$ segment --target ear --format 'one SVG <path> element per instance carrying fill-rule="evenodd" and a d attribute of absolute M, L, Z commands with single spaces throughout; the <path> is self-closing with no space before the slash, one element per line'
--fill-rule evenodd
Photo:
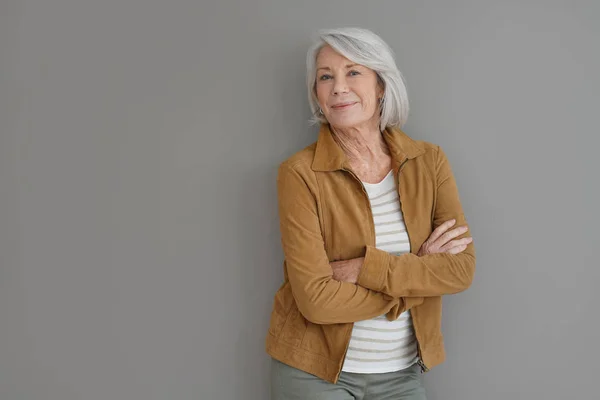
<path fill-rule="evenodd" d="M 381 104 L 382 101 L 384 96 L 384 90 L 382 88 L 378 88 L 377 93 L 377 98 L 378 104 Z"/>
<path fill-rule="evenodd" d="M 381 79 L 378 74 L 377 79 L 377 88 L 376 92 L 377 94 L 377 98 L 379 99 L 383 98 L 385 91 L 385 85 L 382 79 Z"/>

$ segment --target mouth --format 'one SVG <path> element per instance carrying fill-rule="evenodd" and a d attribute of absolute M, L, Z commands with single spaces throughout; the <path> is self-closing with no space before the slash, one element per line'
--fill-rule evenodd
<path fill-rule="evenodd" d="M 347 109 L 356 104 L 358 103 L 356 102 L 347 102 L 343 103 L 340 103 L 332 106 L 331 108 L 335 110 L 342 110 Z"/>

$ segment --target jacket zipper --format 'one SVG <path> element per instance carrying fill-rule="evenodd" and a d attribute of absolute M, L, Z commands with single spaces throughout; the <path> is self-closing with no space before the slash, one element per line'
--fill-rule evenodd
<path fill-rule="evenodd" d="M 369 200 L 368 195 L 361 180 L 349 169 L 343 168 L 342 170 L 349 173 L 356 181 L 360 183 L 363 192 L 367 198 L 368 206 L 371 219 L 370 220 L 372 237 L 375 242 L 375 230 L 373 222 L 372 208 Z M 417 362 L 421 369 L 421 373 L 429 371 L 429 369 L 422 360 L 422 355 L 420 344 L 418 338 L 417 331 L 415 328 L 415 336 L 417 336 L 417 340 L 418 360 Z M 352 328 L 350 328 L 347 335 L 346 340 L 347 344 L 342 358 L 342 364 L 336 376 L 335 381 L 337 382 L 342 371 L 341 371 L 347 352 L 349 345 Z M 403 160 L 398 169 L 397 179 L 398 185 L 398 192 L 400 185 L 400 174 L 401 170 L 404 165 L 408 160 L 408 159 Z M 402 203 L 400 200 L 400 205 L 403 217 L 404 213 L 402 209 Z"/>
<path fill-rule="evenodd" d="M 425 364 L 422 359 L 422 354 L 420 342 L 418 336 L 416 325 L 413 320 L 413 328 L 415 331 L 415 335 L 417 340 L 417 344 L 418 358 L 417 362 L 421 369 L 421 374 L 430 370 Z M 405 159 L 400 165 L 398 169 L 397 179 L 398 185 L 398 191 L 400 191 L 400 176 L 401 170 L 403 166 L 409 159 Z M 400 199 L 400 205 L 402 214 L 404 219 L 404 212 L 402 208 L 402 199 Z M 415 312 L 411 311 L 411 317 L 414 317 L 413 313 Z M 408 228 L 407 233 L 408 235 Z M 400 198 L 400 193 L 399 196 Z"/>
<path fill-rule="evenodd" d="M 375 230 L 373 220 L 372 210 L 368 196 L 368 195 L 361 180 L 356 176 L 354 172 L 346 168 L 342 168 L 342 170 L 348 173 L 359 183 L 364 194 L 366 196 L 370 215 L 371 217 L 371 229 L 373 241 L 375 241 Z M 337 382 L 342 371 L 343 364 L 347 353 L 350 341 L 353 324 L 348 330 L 346 337 L 346 345 L 340 366 L 335 378 L 335 382 Z"/>

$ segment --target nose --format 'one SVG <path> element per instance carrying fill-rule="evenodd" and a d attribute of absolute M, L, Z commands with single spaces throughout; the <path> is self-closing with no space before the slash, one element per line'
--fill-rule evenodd
<path fill-rule="evenodd" d="M 336 95 L 348 92 L 348 88 L 347 83 L 345 77 L 339 77 L 341 78 L 336 78 L 334 84 L 332 88 L 332 92 L 335 96 Z"/>

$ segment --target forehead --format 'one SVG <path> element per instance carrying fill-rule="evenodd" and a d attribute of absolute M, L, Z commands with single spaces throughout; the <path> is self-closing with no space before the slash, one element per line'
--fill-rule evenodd
<path fill-rule="evenodd" d="M 316 59 L 317 68 L 327 66 L 333 64 L 355 64 L 342 55 L 337 52 L 332 48 L 326 44 L 319 52 Z"/>

